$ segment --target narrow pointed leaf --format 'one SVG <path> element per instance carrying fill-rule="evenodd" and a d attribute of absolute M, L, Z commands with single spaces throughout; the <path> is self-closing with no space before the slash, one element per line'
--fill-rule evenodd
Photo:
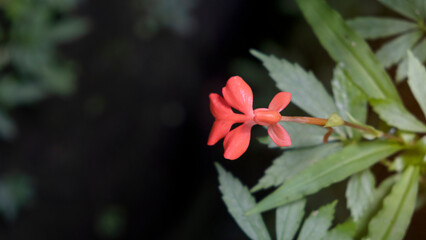
<path fill-rule="evenodd" d="M 373 39 L 387 37 L 401 33 L 410 30 L 417 28 L 416 24 L 412 22 L 400 19 L 390 18 L 368 17 L 358 17 L 353 19 L 347 20 L 346 23 L 358 33 L 362 37 L 366 39 Z"/>
<path fill-rule="evenodd" d="M 316 147 L 300 149 L 290 150 L 285 151 L 283 154 L 274 160 L 272 165 L 265 171 L 265 175 L 260 179 L 257 185 L 253 187 L 251 191 L 257 191 L 261 189 L 265 189 L 274 186 L 282 185 L 285 181 L 298 174 L 304 169 L 323 159 L 329 155 L 338 151 L 342 149 L 341 143 L 331 143 L 329 144 L 324 144 L 316 146 Z"/>
<path fill-rule="evenodd" d="M 420 43 L 415 46 L 412 50 L 413 55 L 415 55 L 422 63 L 426 61 L 426 39 L 423 39 Z M 397 72 L 396 75 L 396 80 L 397 82 L 401 82 L 403 80 L 407 77 L 408 65 L 408 59 L 406 55 L 404 58 L 398 66 Z"/>
<path fill-rule="evenodd" d="M 418 20 L 422 18 L 420 13 L 416 5 L 419 5 L 415 2 L 418 0 L 377 0 L 381 3 L 387 7 L 401 14 L 406 17 L 414 20 Z"/>
<path fill-rule="evenodd" d="M 318 191 L 332 184 L 343 180 L 351 175 L 367 168 L 377 162 L 401 149 L 400 145 L 393 143 L 376 141 L 361 143 L 347 146 L 342 150 L 329 156 L 328 157 L 305 169 L 297 175 L 290 179 L 272 193 L 259 202 L 255 207 L 248 212 L 248 214 L 261 212 L 283 205 Z"/>
<path fill-rule="evenodd" d="M 369 236 L 371 240 L 402 240 L 410 222 L 414 210 L 418 188 L 419 171 L 418 167 L 411 166 L 406 169 L 401 177 L 392 189 L 391 193 L 384 199 L 382 210 L 372 219 L 369 225 Z"/>
<path fill-rule="evenodd" d="M 426 70 L 422 63 L 416 58 L 414 56 L 410 51 L 408 54 L 408 84 L 413 94 L 420 106 L 422 110 L 424 115 L 426 116 Z"/>
<path fill-rule="evenodd" d="M 296 0 L 305 17 L 323 46 L 334 60 L 347 72 L 349 76 L 354 82 L 369 98 L 386 99 L 391 99 L 397 102 L 402 102 L 391 80 L 372 52 L 367 43 L 350 28 L 339 14 L 328 6 L 325 0 Z"/>
<path fill-rule="evenodd" d="M 366 210 L 364 214 L 362 216 L 357 222 L 357 227 L 354 239 L 359 239 L 367 234 L 368 226 L 368 225 L 370 221 L 379 211 L 382 204 L 384 198 L 387 196 L 396 180 L 396 175 L 389 177 L 383 181 L 382 182 L 374 191 L 374 195 L 373 200 L 367 207 L 366 205 Z"/>
<path fill-rule="evenodd" d="M 328 232 L 326 236 L 322 239 L 325 240 L 352 240 L 355 234 L 356 229 L 356 225 L 354 221 L 350 220 L 347 221 L 337 226 Z"/>
<path fill-rule="evenodd" d="M 351 213 L 351 215 L 356 223 L 362 216 L 364 216 L 368 208 L 374 200 L 375 180 L 374 176 L 369 169 L 365 170 L 351 176 L 348 182 L 346 193 L 347 205 Z"/>
<path fill-rule="evenodd" d="M 245 215 L 245 212 L 256 204 L 255 200 L 246 187 L 242 185 L 240 181 L 232 176 L 232 174 L 227 172 L 223 168 L 220 164 L 216 163 L 216 167 L 219 174 L 219 181 L 220 185 L 219 188 L 222 194 L 222 198 L 226 205 L 230 213 L 233 217 L 237 223 L 247 236 L 251 239 L 265 240 L 269 240 L 270 238 L 269 234 L 262 218 L 260 214 L 256 214 L 248 216 Z"/>
<path fill-rule="evenodd" d="M 426 126 L 420 121 L 416 118 L 401 104 L 394 102 L 390 100 L 378 99 L 370 99 L 370 103 L 375 111 L 379 116 L 384 121 L 391 126 L 394 126 L 402 130 L 410 131 L 415 132 L 426 132 Z"/>
<path fill-rule="evenodd" d="M 302 221 L 304 214 L 304 210 L 306 203 L 306 199 L 302 199 L 288 204 L 276 209 L 276 230 L 277 240 L 292 240 L 294 237 Z"/>
<path fill-rule="evenodd" d="M 365 124 L 367 115 L 367 100 L 365 95 L 358 87 L 354 85 L 352 81 L 347 74 L 344 73 L 340 67 L 336 67 L 334 71 L 334 75 L 331 83 L 332 85 L 333 93 L 336 105 L 339 111 L 340 116 L 345 120 L 349 121 L 352 116 L 356 121 L 360 123 Z M 358 138 L 362 135 L 351 128 L 345 127 L 346 131 L 350 137 Z"/>
<path fill-rule="evenodd" d="M 337 201 L 333 201 L 335 202 L 329 204 L 322 207 L 318 210 L 311 213 L 309 217 L 305 220 L 298 238 L 298 240 L 321 240 L 327 233 L 328 228 L 331 226 L 332 221 L 334 217 L 335 207 Z"/>
<path fill-rule="evenodd" d="M 292 96 L 291 101 L 303 110 L 314 117 L 327 118 L 331 114 L 338 111 L 331 97 L 322 84 L 311 72 L 307 72 L 297 64 L 293 64 L 283 59 L 279 59 L 272 55 L 268 56 L 258 51 L 250 50 L 251 54 L 258 58 L 268 70 L 271 77 L 276 83 L 277 87 L 282 91 L 291 92 Z"/>
<path fill-rule="evenodd" d="M 405 34 L 398 37 L 383 45 L 376 53 L 376 55 L 380 63 L 386 68 L 387 68 L 400 61 L 406 54 L 407 50 L 411 48 L 420 38 L 422 35 L 422 31 L 417 31 Z"/>

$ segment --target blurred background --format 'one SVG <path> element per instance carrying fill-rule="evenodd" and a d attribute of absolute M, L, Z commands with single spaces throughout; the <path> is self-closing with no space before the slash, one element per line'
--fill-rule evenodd
<path fill-rule="evenodd" d="M 247 239 L 227 212 L 220 198 L 214 162 L 220 163 L 248 186 L 253 186 L 280 151 L 260 144 L 255 138 L 267 135 L 263 128 L 254 128 L 250 149 L 237 161 L 224 160 L 222 142 L 212 147 L 205 146 L 213 119 L 209 110 L 208 93 L 220 91 L 230 76 L 241 75 L 253 88 L 256 107 L 266 106 L 277 91 L 263 66 L 247 51 L 253 48 L 294 61 L 311 70 L 329 87 L 333 63 L 318 42 L 292 0 L 257 1 L 253 0 L 140 0 L 118 1 L 56 0 L 0 0 L 0 239 Z M 331 0 L 330 4 L 346 18 L 362 15 L 396 15 L 373 1 L 345 1 Z M 308 207 L 313 209 L 336 198 L 343 199 L 345 183 L 312 197 Z M 425 224 L 424 211 L 415 214 L 407 239 L 425 239 L 420 227 Z M 304 114 L 291 104 L 285 111 L 289 114 Z M 340 220 L 348 215 L 342 202 L 338 211 Z M 268 213 L 264 215 L 269 227 L 273 228 L 273 216 Z M 260 199 L 266 191 L 255 195 Z"/>

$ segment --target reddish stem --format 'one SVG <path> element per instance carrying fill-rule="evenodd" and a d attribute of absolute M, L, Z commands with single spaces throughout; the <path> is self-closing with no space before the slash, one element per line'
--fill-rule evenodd
<path fill-rule="evenodd" d="M 324 127 L 328 121 L 328 119 L 317 118 L 311 117 L 304 117 L 296 116 L 298 117 L 286 116 L 282 116 L 281 121 L 295 122 L 305 124 L 310 124 L 314 125 L 323 126 Z M 371 134 L 376 135 L 377 133 L 376 131 L 368 127 L 348 122 L 344 121 L 343 125 L 363 131 Z M 383 133 L 383 137 L 394 140 L 403 143 L 405 142 L 400 138 L 389 134 Z M 331 134 L 333 132 L 329 130 L 329 131 L 324 137 L 324 141 L 328 140 L 328 138 Z"/>

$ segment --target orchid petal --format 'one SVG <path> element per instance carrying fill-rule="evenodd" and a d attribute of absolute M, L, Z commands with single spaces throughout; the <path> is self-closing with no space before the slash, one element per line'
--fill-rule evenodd
<path fill-rule="evenodd" d="M 229 79 L 226 85 L 222 90 L 223 95 L 227 103 L 232 107 L 245 114 L 249 115 L 253 115 L 253 96 L 252 91 L 248 84 L 239 76 L 234 76 Z"/>
<path fill-rule="evenodd" d="M 212 92 L 209 96 L 210 100 L 210 109 L 214 117 L 219 120 L 225 120 L 230 121 L 234 123 L 241 123 L 249 119 L 249 117 L 242 114 L 238 114 L 234 113 L 228 103 L 220 95 L 213 93 Z"/>
<path fill-rule="evenodd" d="M 225 158 L 230 160 L 234 160 L 240 157 L 247 149 L 249 145 L 252 126 L 256 123 L 250 121 L 244 123 L 227 134 L 224 140 L 224 147 L 225 151 L 224 156 Z"/>
<path fill-rule="evenodd" d="M 212 145 L 216 144 L 219 140 L 226 136 L 230 130 L 234 122 L 230 121 L 218 120 L 216 120 L 213 125 L 209 135 L 208 142 L 207 144 L 211 146 Z"/>
<path fill-rule="evenodd" d="M 285 129 L 279 124 L 273 124 L 268 127 L 268 133 L 270 137 L 274 142 L 277 145 L 281 147 L 291 146 L 291 140 L 289 135 Z"/>
<path fill-rule="evenodd" d="M 271 110 L 274 110 L 280 112 L 290 103 L 291 97 L 291 93 L 287 92 L 281 92 L 277 94 L 276 94 L 270 103 L 268 108 Z"/>
<path fill-rule="evenodd" d="M 218 119 L 222 119 L 231 114 L 233 114 L 233 112 L 231 108 L 225 100 L 224 98 L 223 98 L 219 95 L 215 93 L 211 93 L 209 96 L 210 102 L 210 109 L 213 116 Z"/>

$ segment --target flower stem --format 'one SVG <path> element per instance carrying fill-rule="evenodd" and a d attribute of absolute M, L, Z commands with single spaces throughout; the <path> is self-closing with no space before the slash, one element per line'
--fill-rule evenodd
<path fill-rule="evenodd" d="M 322 126 L 324 127 L 328 121 L 328 119 L 317 118 L 311 117 L 302 117 L 282 116 L 281 121 L 296 122 L 296 123 L 309 124 L 315 125 Z M 378 131 L 368 127 L 344 121 L 343 125 L 360 130 L 373 135 L 377 135 Z M 383 137 L 397 141 L 401 143 L 405 142 L 400 138 L 390 134 L 382 133 Z M 328 135 L 332 134 L 329 131 Z"/>

